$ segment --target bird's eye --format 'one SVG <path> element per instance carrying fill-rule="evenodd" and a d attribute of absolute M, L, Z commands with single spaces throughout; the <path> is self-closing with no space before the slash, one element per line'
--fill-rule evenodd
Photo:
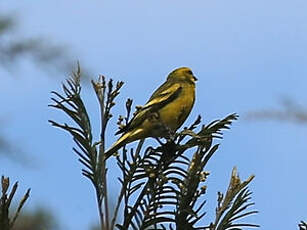
<path fill-rule="evenodd" d="M 193 72 L 190 70 L 188 70 L 187 73 L 191 75 L 193 75 Z"/>

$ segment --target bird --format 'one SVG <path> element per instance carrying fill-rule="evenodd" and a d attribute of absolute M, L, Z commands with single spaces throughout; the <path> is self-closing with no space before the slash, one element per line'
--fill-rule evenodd
<path fill-rule="evenodd" d="M 105 152 L 104 156 L 105 160 L 114 154 L 118 150 L 126 144 L 149 137 L 157 138 L 166 137 L 171 133 L 175 133 L 177 129 L 179 129 L 187 118 L 191 111 L 195 101 L 195 84 L 197 80 L 190 68 L 186 67 L 181 67 L 172 71 L 167 77 L 166 81 L 156 90 L 154 92 L 145 105 L 139 108 L 135 113 L 132 119 L 126 125 L 114 134 L 122 134 L 120 138 Z"/>

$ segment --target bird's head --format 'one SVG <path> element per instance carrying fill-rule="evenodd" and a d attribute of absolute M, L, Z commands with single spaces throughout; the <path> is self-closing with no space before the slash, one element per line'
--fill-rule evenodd
<path fill-rule="evenodd" d="M 187 82 L 191 84 L 196 84 L 194 83 L 198 80 L 197 79 L 193 74 L 192 70 L 190 68 L 186 67 L 181 67 L 176 69 L 169 74 L 167 79 L 168 81 L 183 82 Z"/>

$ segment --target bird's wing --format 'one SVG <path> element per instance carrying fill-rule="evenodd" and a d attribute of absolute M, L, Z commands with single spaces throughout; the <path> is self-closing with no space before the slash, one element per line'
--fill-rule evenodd
<path fill-rule="evenodd" d="M 177 98 L 179 95 L 182 89 L 181 85 L 177 83 L 173 84 L 175 83 L 170 84 L 169 82 L 166 82 L 156 90 L 146 104 L 141 108 L 127 125 L 127 126 L 122 129 L 115 134 L 117 134 L 125 132 L 134 129 L 134 128 L 139 126 L 148 116 L 151 113 L 157 112 L 160 109 Z"/>
<path fill-rule="evenodd" d="M 146 109 L 151 107 L 155 107 L 158 106 L 158 110 L 159 109 L 170 102 L 177 98 L 182 88 L 180 84 L 178 83 L 173 84 L 166 82 L 155 91 L 148 101 L 142 108 L 142 109 Z"/>

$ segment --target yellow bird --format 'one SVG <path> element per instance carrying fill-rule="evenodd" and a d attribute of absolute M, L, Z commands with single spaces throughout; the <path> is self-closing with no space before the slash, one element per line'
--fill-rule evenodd
<path fill-rule="evenodd" d="M 121 137 L 115 142 L 109 150 L 105 152 L 105 159 L 109 158 L 115 152 L 126 144 L 140 139 L 144 139 L 148 137 L 167 137 L 170 132 L 175 132 L 184 122 L 190 113 L 195 101 L 195 83 L 197 79 L 193 74 L 190 68 L 184 67 L 176 69 L 169 74 L 165 83 L 160 86 L 153 94 L 145 105 L 139 109 L 129 123 L 123 128 L 116 133 L 117 134 L 123 133 Z"/>

